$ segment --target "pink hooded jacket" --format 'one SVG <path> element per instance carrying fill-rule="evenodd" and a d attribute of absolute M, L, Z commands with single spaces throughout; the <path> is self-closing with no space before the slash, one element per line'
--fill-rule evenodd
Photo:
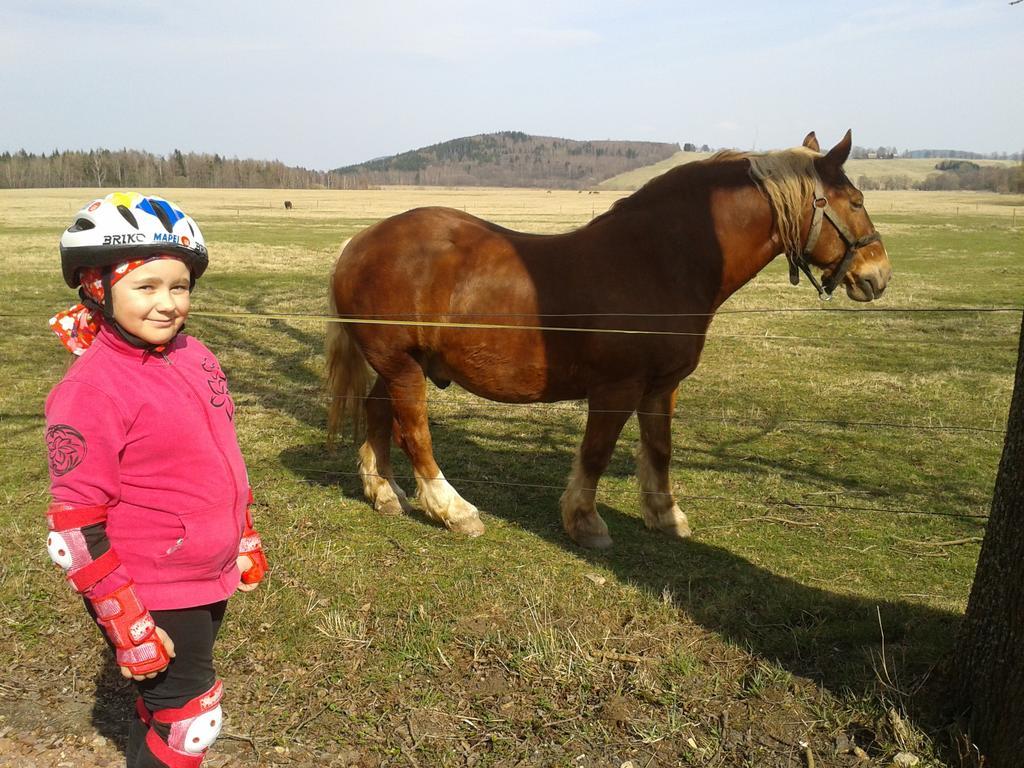
<path fill-rule="evenodd" d="M 105 323 L 96 339 L 51 392 L 46 403 L 47 439 L 53 501 L 78 506 L 108 505 L 106 534 L 122 565 L 92 589 L 91 594 L 104 595 L 134 578 L 139 597 L 148 610 L 165 610 L 203 605 L 230 597 L 240 581 L 236 562 L 250 486 L 233 425 L 234 405 L 216 357 L 195 338 L 179 334 L 162 353 L 134 348 Z"/>

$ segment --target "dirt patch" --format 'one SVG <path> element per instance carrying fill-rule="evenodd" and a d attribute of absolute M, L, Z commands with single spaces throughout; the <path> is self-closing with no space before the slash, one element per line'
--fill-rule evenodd
<path fill-rule="evenodd" d="M 0 768 L 123 768 L 129 709 L 120 716 L 111 716 L 110 711 L 125 698 L 114 693 L 114 701 L 106 698 L 100 707 L 87 697 L 63 699 L 58 695 L 35 692 L 34 699 L 6 700 L 0 703 Z M 299 744 L 284 746 L 260 743 L 233 728 L 229 712 L 224 730 L 204 764 L 210 768 L 232 768 L 255 765 L 282 766 L 328 766 L 332 768 L 368 768 L 380 765 L 380 757 L 355 748 L 341 748 L 334 750 L 311 749 Z M 46 721 L 40 724 L 40 712 L 46 712 Z"/>
<path fill-rule="evenodd" d="M 476 698 L 486 698 L 502 696 L 509 691 L 509 682 L 505 674 L 499 670 L 487 670 L 470 681 L 467 688 Z"/>
<path fill-rule="evenodd" d="M 629 701 L 624 697 L 616 695 L 611 695 L 604 703 L 599 711 L 600 718 L 610 727 L 624 729 L 628 727 L 634 716 L 633 707 Z"/>

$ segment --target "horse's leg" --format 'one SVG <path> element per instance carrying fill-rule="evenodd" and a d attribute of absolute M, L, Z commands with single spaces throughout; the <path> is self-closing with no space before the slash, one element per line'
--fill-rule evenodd
<path fill-rule="evenodd" d="M 570 538 L 584 548 L 608 548 L 612 542 L 605 523 L 597 512 L 595 501 L 597 484 L 609 462 L 621 429 L 637 405 L 637 394 L 631 389 L 627 391 L 616 390 L 612 393 L 592 394 L 588 401 L 589 413 L 584 437 L 574 461 L 567 486 L 560 499 L 560 506 L 564 529 Z"/>
<path fill-rule="evenodd" d="M 642 491 L 642 506 L 645 523 L 648 527 L 676 537 L 685 538 L 692 534 L 685 514 L 680 509 L 672 497 L 669 481 L 669 464 L 671 456 L 671 424 L 676 398 L 676 389 L 669 392 L 644 397 L 638 409 L 641 440 L 637 456 L 637 475 Z"/>
<path fill-rule="evenodd" d="M 379 513 L 390 515 L 395 515 L 412 510 L 405 493 L 394 479 L 390 456 L 390 442 L 393 419 L 393 410 L 387 388 L 382 378 L 378 377 L 365 402 L 367 422 L 367 437 L 359 451 L 359 475 L 362 481 L 365 496 Z"/>
<path fill-rule="evenodd" d="M 476 537 L 485 531 L 476 508 L 464 500 L 446 480 L 434 459 L 427 415 L 425 378 L 419 365 L 411 357 L 402 363 L 388 381 L 392 407 L 401 432 L 401 445 L 411 460 L 416 478 L 419 498 L 427 516 L 454 531 Z"/>

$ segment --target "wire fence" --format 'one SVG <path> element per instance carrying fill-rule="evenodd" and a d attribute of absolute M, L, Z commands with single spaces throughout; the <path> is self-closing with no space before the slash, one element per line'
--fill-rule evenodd
<path fill-rule="evenodd" d="M 697 422 L 711 422 L 743 427 L 755 427 L 767 432 L 791 425 L 833 428 L 839 430 L 880 429 L 928 433 L 976 433 L 1002 439 L 1006 433 L 1004 428 L 985 427 L 957 424 L 934 424 L 888 421 L 870 421 L 802 418 L 787 415 L 761 418 L 691 412 L 683 414 L 674 413 L 669 415 L 682 418 L 684 423 Z M 422 404 L 436 410 L 462 413 L 488 411 L 502 412 L 513 409 L 526 410 L 542 409 L 546 411 L 564 412 L 582 417 L 592 413 L 650 416 L 664 416 L 664 413 L 638 410 L 589 408 L 584 401 L 574 405 L 559 403 L 500 403 L 474 397 L 471 402 L 451 402 L 438 398 L 406 399 L 400 402 Z M 297 388 L 320 393 L 317 400 L 326 405 L 333 399 L 348 399 L 342 396 L 333 397 L 318 387 Z M 2 418 L 24 418 L 42 420 L 42 413 L 7 413 L 2 414 Z M 236 388 L 232 399 L 243 404 L 252 394 L 244 391 L 240 393 Z M 374 400 L 395 402 L 394 398 L 367 396 L 358 400 Z M 21 378 L 17 381 L 50 381 L 40 377 L 31 379 Z"/>
<path fill-rule="evenodd" d="M 759 501 L 731 496 L 682 494 L 672 493 L 676 500 L 715 502 L 727 502 L 732 504 L 772 508 L 783 506 L 794 508 L 823 509 L 906 515 L 925 515 L 971 519 L 987 519 L 987 513 L 957 513 L 899 507 L 887 507 L 852 505 L 837 501 L 826 503 L 804 500 L 773 500 Z M 480 484 L 536 490 L 555 491 L 565 490 L 563 486 L 539 483 L 529 483 L 468 477 L 447 477 L 448 482 L 463 484 Z M 322 475 L 326 477 L 361 477 L 367 473 L 353 472 L 309 466 L 288 466 L 289 470 L 295 473 Z M 939 429 L 951 431 L 963 431 L 970 428 L 956 427 L 931 427 L 920 425 L 895 425 L 885 424 L 884 426 L 929 431 Z M 635 495 L 665 496 L 659 492 L 652 492 L 637 488 L 624 490 Z M 850 494 L 845 490 L 819 491 L 819 495 L 836 497 Z M 415 481 L 416 477 L 412 475 L 394 475 L 390 478 L 368 473 L 373 476 L 404 481 Z M 263 466 L 278 466 L 264 460 L 260 462 L 249 462 L 250 467 Z M 803 422 L 833 424 L 829 421 L 792 419 L 798 423 Z M 23 414 L 27 418 L 43 421 L 42 414 Z M 1001 430 L 970 430 L 1002 435 Z M 500 406 L 504 404 L 492 404 L 481 402 L 477 406 Z M 580 490 L 597 492 L 597 486 Z M 20 415 L 7 413 L 3 418 L 10 418 Z M 731 423 L 739 423 L 731 419 L 722 419 Z M 677 465 L 675 469 L 687 469 Z M 23 453 L 34 453 L 30 450 Z"/>
<path fill-rule="evenodd" d="M 939 307 L 869 307 L 857 308 L 824 306 L 816 307 L 789 307 L 721 308 L 715 311 L 695 313 L 634 313 L 612 312 L 574 313 L 538 312 L 534 313 L 511 313 L 496 311 L 466 313 L 462 312 L 446 312 L 442 315 L 447 318 L 492 317 L 532 317 L 577 318 L 613 317 L 622 318 L 682 318 L 745 314 L 784 314 L 807 313 L 847 315 L 892 314 L 965 314 L 1020 313 L 1024 310 L 1023 306 L 961 306 Z M 353 322 L 358 320 L 391 319 L 402 320 L 431 319 L 420 314 L 404 313 L 370 313 L 350 318 L 312 313 L 277 312 L 272 314 L 249 312 L 205 312 L 196 309 L 191 314 L 234 317 L 271 317 L 275 319 L 308 319 L 331 322 Z M 0 317 L 39 319 L 45 312 L 38 314 L 0 312 Z M 433 320 L 440 321 L 442 316 L 438 314 Z"/>
<path fill-rule="evenodd" d="M 949 345 L 949 328 L 935 329 L 942 339 L 924 339 L 887 334 L 883 337 L 775 335 L 769 332 L 748 334 L 708 333 L 694 331 L 493 322 L 497 319 L 643 320 L 673 320 L 709 318 L 715 315 L 785 315 L 814 313 L 861 319 L 882 315 L 967 315 L 1020 314 L 1024 307 L 1006 306 L 959 306 L 955 307 L 916 307 L 812 308 L 804 307 L 723 309 L 713 313 L 550 313 L 532 314 L 491 312 L 484 313 L 448 313 L 433 318 L 407 314 L 339 316 L 312 313 L 192 311 L 194 317 L 248 321 L 309 321 L 358 325 L 387 325 L 486 330 L 706 337 L 710 340 L 727 339 L 810 342 L 831 346 L 840 341 Z M 974 433 L 998 437 L 1005 436 L 1005 429 L 963 424 L 940 424 L 884 420 L 811 419 L 784 414 L 759 418 L 688 412 L 687 421 L 714 422 L 773 431 L 785 426 L 822 427 L 841 429 L 882 429 L 925 432 Z M 833 492 L 834 502 L 783 499 L 756 500 L 716 495 L 673 494 L 676 500 L 723 503 L 772 509 L 780 507 L 894 515 L 916 515 L 985 520 L 989 515 L 978 512 L 948 512 L 939 510 L 840 503 L 837 498 L 846 492 Z M 438 403 L 436 399 L 429 404 L 462 411 L 501 410 L 539 407 L 533 403 L 499 403 L 476 399 L 471 404 L 454 402 Z M 531 490 L 561 491 L 564 487 L 549 484 L 463 477 L 447 479 L 458 484 L 483 484 Z M 545 403 L 542 408 L 576 413 L 613 413 L 649 416 L 666 415 L 652 412 L 585 408 L 585 406 Z M 361 473 L 309 467 L 289 467 L 293 472 L 321 475 L 326 478 L 361 477 Z M 320 386 L 290 386 L 289 391 L 317 392 L 321 402 L 329 402 L 332 396 Z M 0 313 L 3 319 L 40 320 L 38 313 Z M 403 475 L 385 478 L 414 483 L 415 476 Z M 655 493 L 636 488 L 625 490 L 640 496 Z M 988 341 L 997 338 L 987 331 L 983 336 Z M 485 318 L 491 322 L 468 322 L 477 318 Z M 1017 338 L 1013 330 L 1004 337 Z M 597 492 L 597 488 L 582 489 Z"/>
<path fill-rule="evenodd" d="M 447 319 L 424 319 L 420 317 L 378 316 L 340 316 L 293 313 L 217 312 L 197 311 L 190 314 L 199 317 L 222 319 L 269 320 L 303 320 L 350 325 L 373 325 L 472 330 L 500 330 L 518 332 L 568 333 L 704 338 L 708 340 L 790 341 L 822 346 L 833 346 L 838 342 L 885 344 L 950 346 L 949 328 L 940 329 L 941 338 L 927 339 L 887 332 L 883 336 L 819 335 L 809 336 L 773 333 L 766 329 L 763 333 L 733 333 L 704 330 L 692 331 L 581 326 L 518 324 L 487 322 L 464 322 Z M 593 319 L 609 317 L 645 320 L 712 317 L 715 313 L 697 315 L 673 314 L 620 314 L 614 315 L 539 315 L 538 317 L 586 318 Z M 1002 334 L 985 333 L 980 346 L 998 345 L 1000 338 L 1017 338 L 1014 329 Z M 1020 313 L 1022 309 L 992 307 L 980 310 L 989 314 Z M 947 308 L 946 313 L 969 314 L 979 310 L 965 308 L 956 310 Z M 736 310 L 731 314 L 739 314 L 745 310 Z M 834 310 L 815 310 L 819 312 L 831 312 Z M 766 310 L 758 310 L 757 314 L 764 314 Z M 475 314 L 461 317 L 480 317 Z M 976 338 L 971 344 L 980 344 Z M 799 310 L 784 310 L 793 313 Z"/>
<path fill-rule="evenodd" d="M 731 496 L 670 493 L 647 491 L 640 488 L 626 488 L 619 492 L 640 497 L 647 496 L 662 498 L 669 496 L 675 500 L 717 502 L 766 508 L 815 509 L 897 515 L 915 515 L 967 519 L 988 520 L 988 514 L 977 512 L 951 512 L 900 507 L 888 507 L 856 505 L 836 502 L 817 502 L 804 499 L 795 500 L 789 499 L 755 500 Z M 561 485 L 520 482 L 487 478 L 459 477 L 444 477 L 436 478 L 418 478 L 426 482 L 442 481 L 455 485 L 472 484 L 557 492 L 566 489 Z M 323 475 L 325 479 L 338 477 L 359 478 L 367 477 L 413 483 L 419 479 L 414 475 L 393 474 L 386 476 L 368 472 L 352 472 L 314 467 L 288 467 L 295 472 Z M 599 487 L 579 487 L 580 491 L 599 493 Z M 837 497 L 844 494 L 838 491 L 821 493 L 821 495 Z M 313 481 L 304 481 L 313 484 L 320 484 Z"/>
<path fill-rule="evenodd" d="M 376 315 L 342 316 L 311 313 L 264 312 L 191 311 L 190 317 L 252 321 L 309 321 L 350 325 L 395 326 L 466 330 L 497 330 L 525 332 L 674 337 L 686 337 L 710 341 L 733 340 L 768 342 L 793 342 L 831 348 L 838 344 L 874 345 L 887 344 L 950 347 L 950 333 L 958 330 L 969 335 L 978 330 L 973 328 L 953 329 L 946 327 L 922 331 L 935 333 L 938 337 L 930 338 L 887 332 L 881 335 L 806 335 L 775 333 L 767 329 L 757 333 L 733 333 L 710 330 L 686 330 L 606 327 L 583 325 L 519 324 L 495 322 L 468 322 L 451 318 L 510 318 L 519 317 L 577 319 L 631 319 L 641 321 L 710 318 L 717 314 L 785 314 L 816 313 L 851 317 L 887 314 L 910 314 L 921 313 L 955 315 L 978 314 L 1019 314 L 1024 307 L 994 306 L 984 307 L 824 309 L 796 308 L 741 308 L 709 313 L 543 313 L 536 315 L 509 313 L 446 313 L 433 319 L 419 315 Z M 1017 337 L 1016 329 L 1009 328 L 1003 333 L 988 332 L 971 340 L 973 347 L 996 347 Z M 0 319 L 41 321 L 42 316 L 32 313 L 0 313 Z"/>

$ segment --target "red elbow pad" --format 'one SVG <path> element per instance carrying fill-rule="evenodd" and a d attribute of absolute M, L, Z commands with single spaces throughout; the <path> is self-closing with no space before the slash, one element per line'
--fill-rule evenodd
<path fill-rule="evenodd" d="M 83 531 L 88 526 L 105 523 L 108 509 L 104 506 L 76 507 L 63 503 L 55 502 L 50 504 L 47 513 L 49 529 L 47 540 L 47 548 L 53 562 L 65 570 L 67 579 L 77 592 L 85 593 L 120 566 L 120 560 L 111 548 L 95 559 L 90 552 Z"/>

